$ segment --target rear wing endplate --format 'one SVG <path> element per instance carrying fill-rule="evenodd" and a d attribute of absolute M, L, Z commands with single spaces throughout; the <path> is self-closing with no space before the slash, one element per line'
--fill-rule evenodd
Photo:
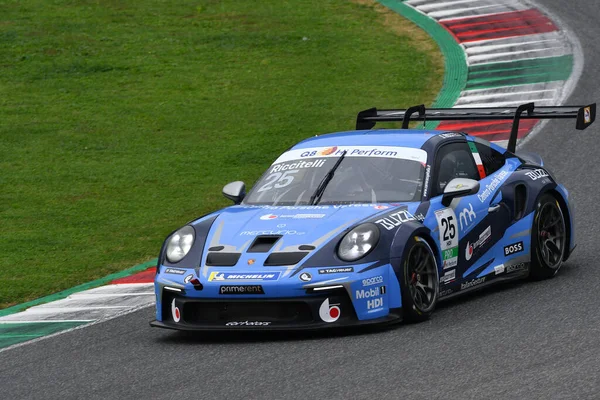
<path fill-rule="evenodd" d="M 595 121 L 596 113 L 596 103 L 585 106 L 544 106 L 536 107 L 532 102 L 515 107 L 467 108 L 432 108 L 426 109 L 424 105 L 415 106 L 404 110 L 396 109 L 380 110 L 373 108 L 359 112 L 357 117 L 356 130 L 364 130 L 373 128 L 377 122 L 383 122 L 402 121 L 402 129 L 407 129 L 411 121 L 449 121 L 472 120 L 497 120 L 514 119 L 507 148 L 508 151 L 515 152 L 520 119 L 576 119 L 576 129 L 581 130 L 585 129 Z"/>

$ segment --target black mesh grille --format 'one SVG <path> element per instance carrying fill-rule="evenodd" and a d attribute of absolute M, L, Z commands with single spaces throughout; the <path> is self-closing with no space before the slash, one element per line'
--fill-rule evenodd
<path fill-rule="evenodd" d="M 235 302 L 222 301 L 218 302 L 186 302 L 182 313 L 186 322 L 191 324 L 216 323 L 230 321 L 250 320 L 265 321 L 276 321 L 281 323 L 290 322 L 298 323 L 301 322 L 310 322 L 313 320 L 311 314 L 310 307 L 305 302 L 255 302 L 239 301 Z"/>

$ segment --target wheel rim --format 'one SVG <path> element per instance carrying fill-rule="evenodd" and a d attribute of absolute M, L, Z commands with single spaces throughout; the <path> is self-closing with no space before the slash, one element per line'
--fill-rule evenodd
<path fill-rule="evenodd" d="M 543 205 L 539 213 L 538 224 L 538 246 L 539 252 L 545 264 L 550 268 L 555 269 L 559 267 L 563 259 L 565 244 L 565 227 L 563 215 L 559 207 L 553 202 L 549 202 Z"/>
<path fill-rule="evenodd" d="M 432 309 L 435 303 L 438 282 L 437 279 L 437 266 L 434 257 L 426 244 L 419 242 L 411 250 L 407 260 L 408 264 L 407 271 L 407 283 L 413 303 L 420 311 L 426 312 Z"/>

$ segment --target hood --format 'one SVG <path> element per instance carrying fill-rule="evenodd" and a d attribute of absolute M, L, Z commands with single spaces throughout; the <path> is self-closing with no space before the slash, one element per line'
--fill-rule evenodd
<path fill-rule="evenodd" d="M 276 251 L 297 251 L 299 246 L 306 245 L 317 247 L 324 243 L 331 237 L 343 230 L 377 214 L 388 212 L 401 204 L 353 204 L 349 205 L 295 206 L 280 207 L 270 206 L 236 206 L 225 209 L 214 222 L 207 239 L 205 250 L 219 246 L 223 246 L 222 251 L 230 251 L 245 252 L 258 236 L 281 236 L 271 250 Z"/>
<path fill-rule="evenodd" d="M 314 277 L 294 276 L 294 272 L 302 268 L 302 264 L 312 259 L 322 251 L 328 252 L 335 251 L 332 240 L 336 240 L 343 231 L 365 221 L 375 221 L 384 235 L 393 235 L 393 230 L 386 229 L 383 222 L 378 222 L 379 217 L 388 216 L 400 207 L 411 213 L 415 212 L 420 203 L 392 204 L 367 204 L 277 207 L 273 206 L 250 206 L 244 205 L 234 206 L 221 210 L 208 229 L 202 253 L 197 272 L 199 279 L 204 285 L 202 296 L 215 295 L 223 283 L 232 283 L 236 285 L 259 282 L 262 288 L 269 288 L 270 292 L 280 290 L 285 292 L 286 296 L 293 294 L 284 291 L 292 288 L 303 293 L 303 287 L 308 281 L 312 283 L 321 282 L 332 278 L 327 272 Z M 195 223 L 198 235 L 202 228 Z M 330 263 L 325 262 L 322 267 L 330 267 Z M 367 262 L 359 259 L 356 265 Z M 338 274 L 348 272 L 339 270 Z"/>

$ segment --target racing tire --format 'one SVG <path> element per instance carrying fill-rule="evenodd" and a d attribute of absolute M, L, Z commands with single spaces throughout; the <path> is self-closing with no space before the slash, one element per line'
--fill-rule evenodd
<path fill-rule="evenodd" d="M 562 265 L 565 254 L 567 243 L 566 227 L 564 215 L 561 207 L 556 198 L 550 194 L 546 193 L 541 196 L 537 202 L 533 221 L 531 239 L 531 257 L 530 278 L 533 280 L 540 280 L 550 278 L 556 275 Z"/>
<path fill-rule="evenodd" d="M 403 320 L 406 322 L 420 322 L 429 319 L 436 306 L 439 295 L 439 276 L 436 258 L 430 246 L 426 240 L 417 236 L 415 236 L 410 239 L 405 252 L 405 256 L 402 262 L 402 271 L 400 283 L 401 287 L 402 299 Z"/>

